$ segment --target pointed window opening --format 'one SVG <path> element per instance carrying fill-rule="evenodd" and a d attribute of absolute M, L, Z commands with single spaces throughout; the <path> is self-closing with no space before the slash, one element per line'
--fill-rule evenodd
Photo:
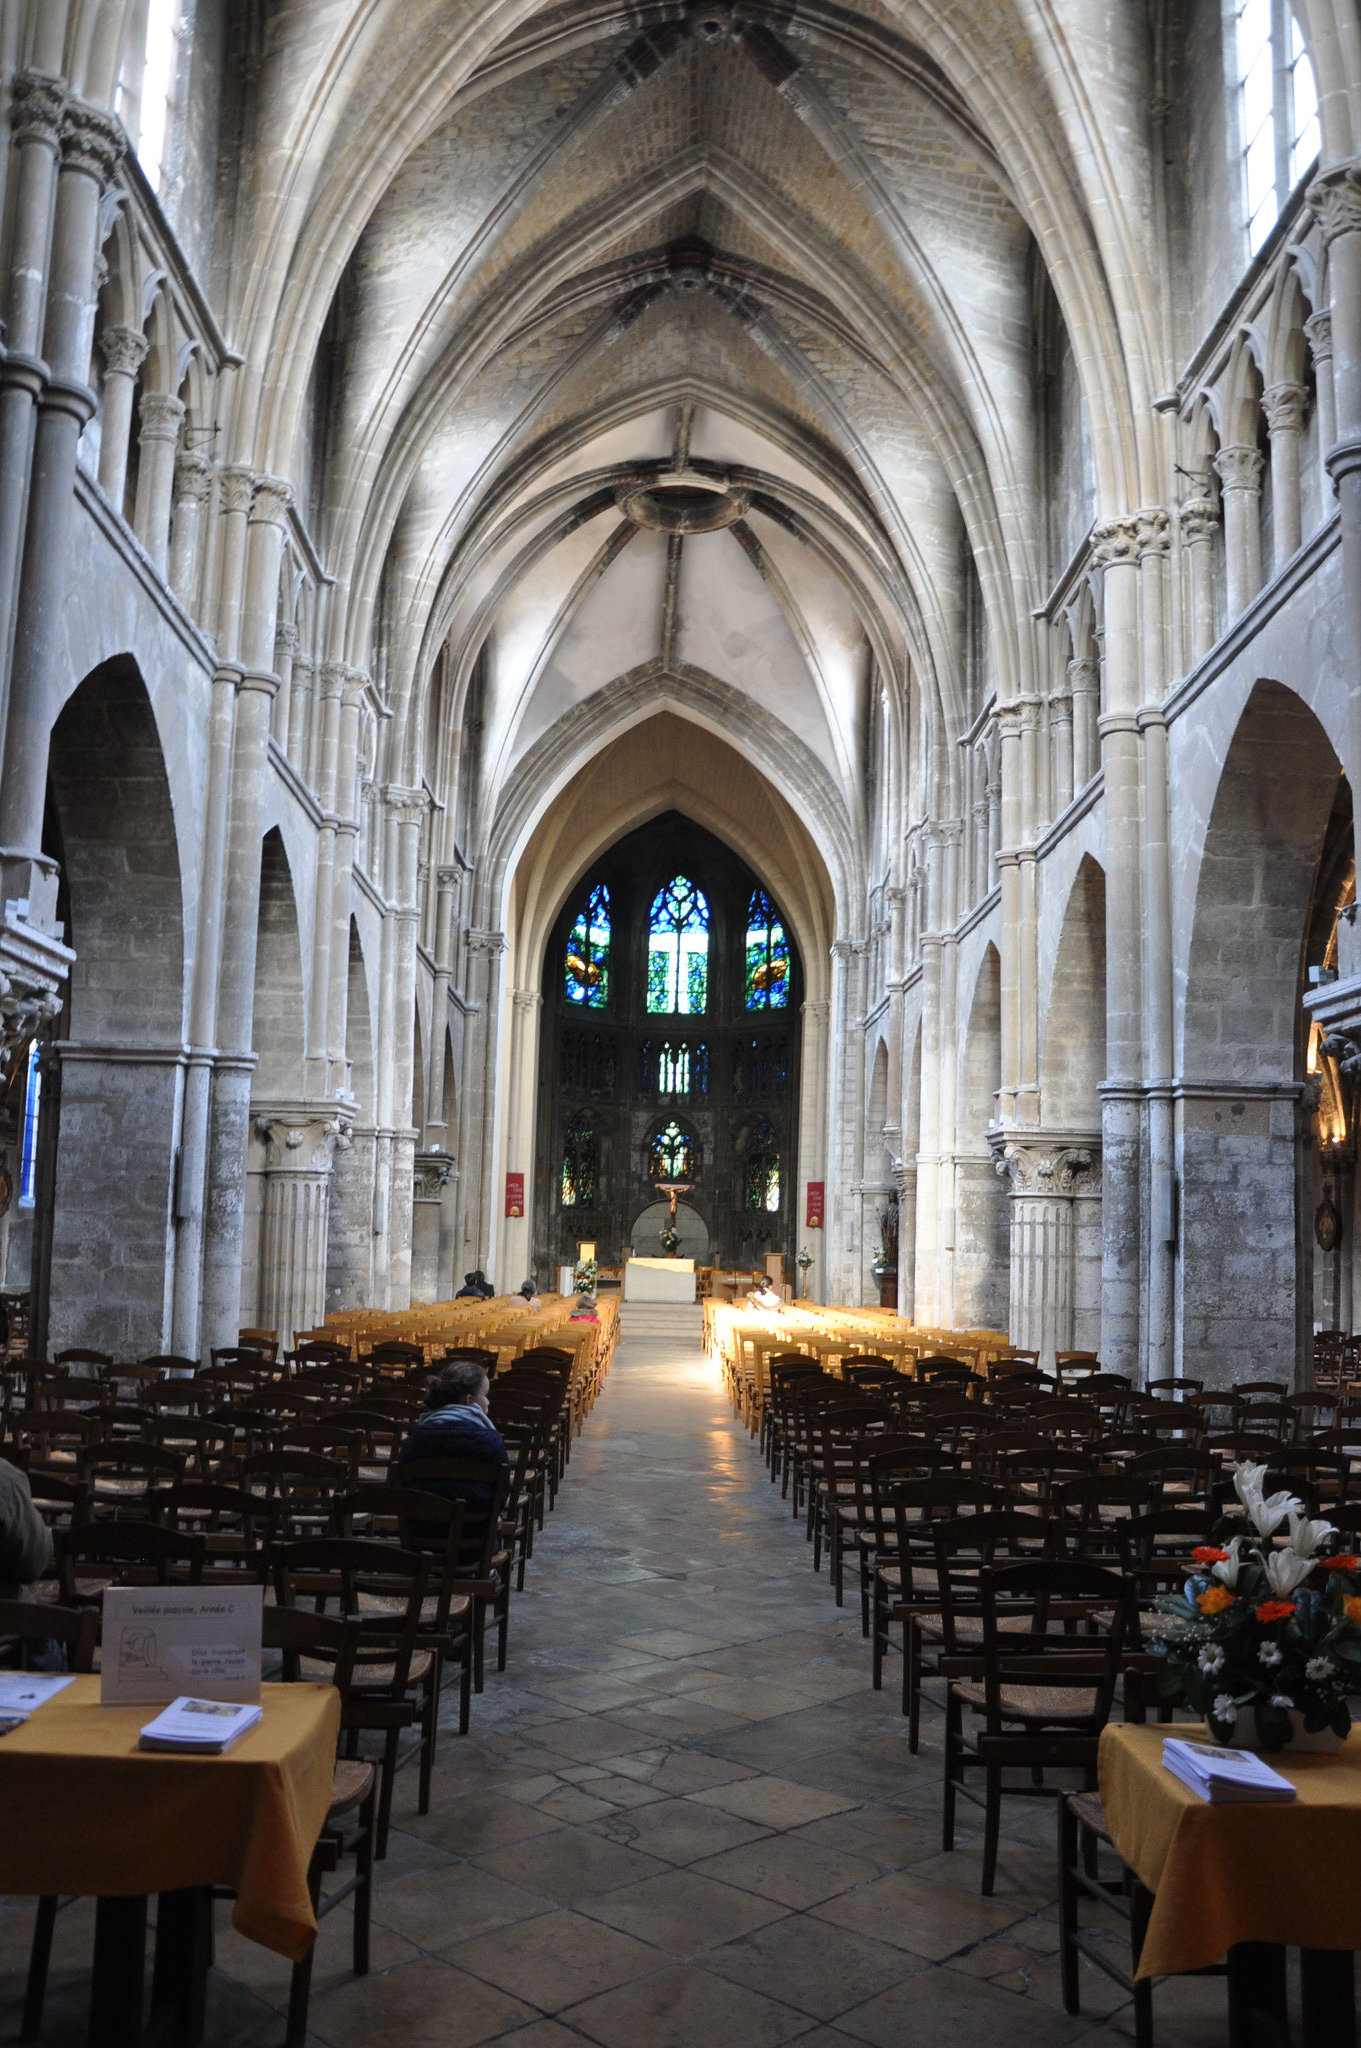
<path fill-rule="evenodd" d="M 611 939 L 610 899 L 608 889 L 602 884 L 594 889 L 575 920 L 568 936 L 564 968 L 567 1000 L 589 1008 L 605 1008 L 609 998 L 609 970 Z"/>
<path fill-rule="evenodd" d="M 789 1005 L 790 960 L 787 936 L 770 898 L 763 889 L 753 891 L 748 909 L 745 957 L 745 1000 L 747 1010 L 784 1009 Z"/>
<path fill-rule="evenodd" d="M 565 1138 L 561 1177 L 561 1205 L 566 1208 L 587 1208 L 596 1204 L 599 1173 L 598 1140 L 594 1125 L 589 1117 L 579 1114 L 568 1127 Z"/>
<path fill-rule="evenodd" d="M 709 908 L 705 895 L 685 876 L 678 876 L 656 895 L 650 911 L 646 1009 L 653 1014 L 703 1014 L 707 1007 Z"/>
<path fill-rule="evenodd" d="M 781 1164 L 778 1143 L 774 1128 L 763 1118 L 754 1128 L 747 1146 L 745 1174 L 745 1205 L 747 1209 L 772 1213 L 779 1211 L 781 1199 Z"/>
<path fill-rule="evenodd" d="M 697 1154 L 692 1136 L 674 1119 L 656 1131 L 650 1142 L 648 1150 L 649 1176 L 655 1181 L 694 1181 L 697 1168 Z"/>

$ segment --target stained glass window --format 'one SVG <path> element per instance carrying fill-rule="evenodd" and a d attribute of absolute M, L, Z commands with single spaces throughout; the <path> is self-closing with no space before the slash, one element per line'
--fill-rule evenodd
<path fill-rule="evenodd" d="M 37 1146 L 42 1079 L 38 1058 L 39 1047 L 36 1038 L 28 1047 L 21 1148 L 19 1205 L 26 1208 L 34 1206 L 36 1200 Z"/>
<path fill-rule="evenodd" d="M 707 1009 L 707 988 L 709 908 L 705 895 L 688 879 L 679 875 L 656 895 L 650 911 L 646 1009 L 651 1014 L 701 1014 Z"/>
<path fill-rule="evenodd" d="M 747 1146 L 745 1180 L 745 1205 L 748 1210 L 778 1211 L 781 1199 L 781 1175 L 779 1149 L 775 1131 L 763 1118 L 754 1128 Z"/>
<path fill-rule="evenodd" d="M 734 1051 L 732 1085 L 737 1096 L 773 1095 L 785 1093 L 788 1080 L 788 1052 L 786 1039 L 782 1036 L 777 1038 L 755 1037 L 740 1041 Z"/>
<path fill-rule="evenodd" d="M 569 1124 L 565 1137 L 561 1179 L 562 1206 L 567 1208 L 590 1207 L 595 1204 L 598 1174 L 598 1143 L 594 1125 L 589 1117 L 580 1114 Z"/>
<path fill-rule="evenodd" d="M 693 1181 L 696 1170 L 696 1152 L 692 1136 L 673 1119 L 655 1133 L 649 1144 L 649 1173 L 652 1180 L 671 1181 Z"/>
<path fill-rule="evenodd" d="M 603 884 L 592 891 L 573 924 L 568 937 L 564 967 L 567 1000 L 592 1008 L 605 1008 L 609 995 L 609 961 L 611 936 L 609 891 Z"/>
<path fill-rule="evenodd" d="M 709 1050 L 704 1043 L 677 1042 L 648 1040 L 641 1046 L 641 1084 L 644 1089 L 671 1094 L 707 1094 L 709 1074 Z"/>
<path fill-rule="evenodd" d="M 745 960 L 745 1001 L 748 1010 L 787 1008 L 789 999 L 789 945 L 783 926 L 768 895 L 760 888 L 753 892 L 748 909 Z"/>

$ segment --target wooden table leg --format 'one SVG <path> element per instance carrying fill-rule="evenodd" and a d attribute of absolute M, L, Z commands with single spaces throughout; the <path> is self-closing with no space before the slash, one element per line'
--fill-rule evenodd
<path fill-rule="evenodd" d="M 198 2048 L 203 2039 L 212 1905 L 212 1894 L 209 1888 L 192 1888 L 159 1894 L 150 2020 L 143 2048 Z"/>
<path fill-rule="evenodd" d="M 1300 1949 L 1303 2048 L 1356 2048 L 1357 2034 L 1353 1953 L 1349 1951 Z"/>
<path fill-rule="evenodd" d="M 141 2040 L 147 1904 L 145 1895 L 129 1897 L 101 1897 L 97 1899 L 88 2037 L 89 2048 L 137 2048 Z"/>
<path fill-rule="evenodd" d="M 1228 2015 L 1228 2048 L 1290 2048 L 1286 1984 L 1286 1951 L 1283 1945 L 1259 1943 L 1240 1943 L 1230 1946 L 1227 1953 Z"/>

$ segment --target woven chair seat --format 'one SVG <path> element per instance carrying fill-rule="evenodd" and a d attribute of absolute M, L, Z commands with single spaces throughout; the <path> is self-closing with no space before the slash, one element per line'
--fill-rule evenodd
<path fill-rule="evenodd" d="M 364 1662 L 356 1666 L 351 1692 L 357 1697 L 390 1692 L 396 1677 L 396 1662 L 380 1663 Z M 419 1651 L 412 1657 L 408 1683 L 414 1685 L 424 1680 L 433 1665 L 433 1652 Z M 299 1660 L 301 1677 L 328 1682 L 330 1670 L 319 1661 L 303 1657 Z"/>
<path fill-rule="evenodd" d="M 1090 1719 L 1096 1708 L 1096 1692 L 1089 1688 L 1067 1688 L 1019 1685 L 1003 1685 L 1000 1689 L 1000 1711 L 1005 1719 L 1046 1722 L 1079 1722 Z M 988 1701 L 984 1683 L 975 1681 L 956 1681 L 951 1690 L 968 1705 L 984 1710 Z"/>
<path fill-rule="evenodd" d="M 1093 1790 L 1068 1795 L 1068 1808 L 1080 1825 L 1110 1845 L 1111 1839 L 1104 1817 L 1104 1811 L 1099 1793 Z"/>
<path fill-rule="evenodd" d="M 370 1761 L 340 1759 L 334 1764 L 332 1799 L 327 1816 L 327 1822 L 332 1823 L 361 1805 L 372 1789 L 375 1777 L 375 1767 Z"/>

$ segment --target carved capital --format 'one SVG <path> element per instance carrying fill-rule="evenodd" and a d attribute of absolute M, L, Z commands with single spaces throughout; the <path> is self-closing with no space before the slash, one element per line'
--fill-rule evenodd
<path fill-rule="evenodd" d="M 1167 509 L 1160 507 L 1151 507 L 1140 510 L 1135 517 L 1138 552 L 1140 560 L 1150 556 L 1166 555 L 1169 544 L 1170 521 Z"/>
<path fill-rule="evenodd" d="M 1214 458 L 1214 466 L 1226 493 L 1235 491 L 1257 493 L 1260 487 L 1263 458 L 1259 450 L 1250 444 L 1234 444 L 1220 449 Z"/>
<path fill-rule="evenodd" d="M 266 1172 L 321 1175 L 329 1173 L 336 1148 L 349 1149 L 355 1111 L 341 1105 L 258 1105 L 254 1127 L 266 1145 Z"/>
<path fill-rule="evenodd" d="M 481 930 L 469 927 L 466 933 L 465 942 L 469 953 L 494 958 L 504 953 L 507 949 L 507 937 L 502 931 Z"/>
<path fill-rule="evenodd" d="M 40 142 L 55 154 L 60 144 L 62 119 L 67 103 L 67 90 L 63 81 L 57 77 L 34 71 L 21 71 L 15 75 L 12 90 L 12 132 L 15 143 Z"/>
<path fill-rule="evenodd" d="M 249 514 L 255 488 L 255 473 L 245 465 L 234 464 L 224 468 L 221 474 L 221 504 L 224 512 L 232 514 Z"/>
<path fill-rule="evenodd" d="M 286 480 L 266 475 L 258 475 L 253 478 L 254 489 L 250 512 L 251 522 L 259 524 L 282 524 L 293 503 L 293 489 Z"/>
<path fill-rule="evenodd" d="M 1348 164 L 1329 170 L 1310 185 L 1306 193 L 1306 203 L 1318 221 L 1326 244 L 1345 234 L 1361 232 L 1361 183 L 1358 179 L 1358 165 Z"/>
<path fill-rule="evenodd" d="M 322 702 L 342 698 L 350 671 L 348 664 L 335 660 L 322 663 L 319 673 L 318 695 Z"/>
<path fill-rule="evenodd" d="M 1184 502 L 1179 509 L 1179 520 L 1183 541 L 1191 546 L 1211 543 L 1219 521 L 1217 504 L 1211 497 L 1199 497 Z"/>
<path fill-rule="evenodd" d="M 1262 403 L 1270 434 L 1274 437 L 1279 433 L 1299 434 L 1303 428 L 1306 391 L 1302 384 L 1291 382 L 1281 382 L 1268 387 L 1263 394 Z"/>
<path fill-rule="evenodd" d="M 450 1155 L 442 1153 L 425 1153 L 417 1152 L 413 1161 L 413 1198 L 418 1201 L 431 1201 L 438 1202 L 453 1173 L 454 1161 Z"/>
<path fill-rule="evenodd" d="M 288 621 L 281 621 L 276 625 L 275 638 L 276 655 L 291 656 L 296 652 L 300 637 L 296 624 Z"/>
<path fill-rule="evenodd" d="M 1325 362 L 1331 363 L 1333 353 L 1331 308 L 1322 308 L 1311 315 L 1304 323 L 1303 329 L 1316 367 Z"/>
<path fill-rule="evenodd" d="M 1095 565 L 1103 570 L 1136 562 L 1139 549 L 1139 515 L 1105 521 L 1096 527 L 1093 538 L 1093 558 Z"/>
<path fill-rule="evenodd" d="M 100 350 L 104 357 L 108 374 L 134 377 L 148 353 L 149 345 L 147 337 L 138 330 L 120 326 L 109 326 L 102 329 L 98 338 Z"/>
<path fill-rule="evenodd" d="M 516 989 L 513 993 L 512 998 L 514 1008 L 524 1014 L 532 1014 L 542 1007 L 543 999 L 541 991 Z"/>
<path fill-rule="evenodd" d="M 68 103 L 61 119 L 61 151 L 63 167 L 89 177 L 97 182 L 102 192 L 112 184 L 126 147 L 124 132 L 120 122 L 107 113 L 80 103 Z"/>
<path fill-rule="evenodd" d="M 359 709 L 364 705 L 371 682 L 368 671 L 348 666 L 343 687 L 342 697 L 343 707 L 350 709 Z"/>
<path fill-rule="evenodd" d="M 140 400 L 139 413 L 141 439 L 148 442 L 177 442 L 186 407 L 177 397 L 154 393 L 145 393 Z"/>
<path fill-rule="evenodd" d="M 1061 1198 L 1092 1191 L 1100 1180 L 1100 1141 L 1076 1141 L 1071 1137 L 1031 1137 L 999 1133 L 991 1142 L 995 1153 L 994 1166 L 999 1177 L 1011 1179 L 1013 1194 Z"/>
<path fill-rule="evenodd" d="M 201 505 L 207 500 L 211 486 L 212 468 L 208 457 L 199 450 L 183 449 L 177 455 L 175 465 L 175 496 L 177 500 L 189 500 Z"/>
<path fill-rule="evenodd" d="M 1073 657 L 1067 662 L 1066 671 L 1069 686 L 1074 695 L 1095 692 L 1098 687 L 1098 664 L 1096 654 L 1084 653 Z"/>

